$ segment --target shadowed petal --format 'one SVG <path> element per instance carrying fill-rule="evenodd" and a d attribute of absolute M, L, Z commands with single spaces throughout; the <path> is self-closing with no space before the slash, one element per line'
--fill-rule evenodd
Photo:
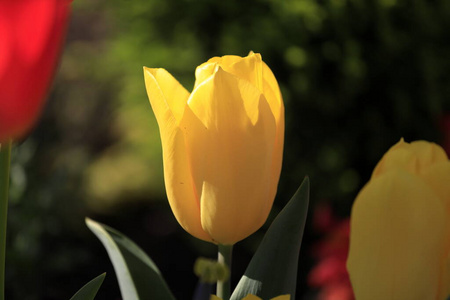
<path fill-rule="evenodd" d="M 419 178 L 403 170 L 399 169 L 386 172 L 381 176 L 373 179 L 362 189 L 355 202 L 352 211 L 350 249 L 347 265 L 357 300 L 373 299 L 398 300 L 406 300 L 437 299 L 442 270 L 442 258 L 446 253 L 445 245 L 447 244 L 446 211 L 442 202 L 434 192 Z"/>

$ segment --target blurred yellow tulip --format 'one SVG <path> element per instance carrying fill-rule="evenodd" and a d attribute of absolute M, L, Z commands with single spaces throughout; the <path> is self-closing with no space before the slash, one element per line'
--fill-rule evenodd
<path fill-rule="evenodd" d="M 379 299 L 388 300 L 403 300 L 446 299 L 450 290 L 449 254 L 450 246 L 450 161 L 442 148 L 435 144 L 424 141 L 405 143 L 402 139 L 386 153 L 376 167 L 370 180 L 358 195 L 353 206 L 351 220 L 350 250 L 347 265 L 356 299 L 361 300 Z"/>
<path fill-rule="evenodd" d="M 277 81 L 269 67 L 263 62 L 260 55 L 251 52 L 247 57 L 231 56 L 215 57 L 196 68 L 196 80 L 193 92 L 189 93 L 179 82 L 164 69 L 144 68 L 145 83 L 149 99 L 159 125 L 163 151 L 165 184 L 169 202 L 176 218 L 183 228 L 197 238 L 219 244 L 229 245 L 238 242 L 256 231 L 266 220 L 273 203 L 278 183 L 281 167 L 284 137 L 284 107 Z"/>
<path fill-rule="evenodd" d="M 260 297 L 250 294 L 248 295 L 242 299 L 240 300 L 262 300 Z M 290 295 L 280 295 L 282 296 L 278 296 L 271 299 L 269 300 L 289 300 L 291 299 Z M 217 295 L 211 295 L 210 300 L 222 300 L 221 298 L 216 296 Z"/>

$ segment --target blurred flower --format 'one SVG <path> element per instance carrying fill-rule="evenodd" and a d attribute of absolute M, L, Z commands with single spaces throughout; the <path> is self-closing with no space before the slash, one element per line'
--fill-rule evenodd
<path fill-rule="evenodd" d="M 314 227 L 321 231 L 326 233 L 326 237 L 313 247 L 313 254 L 318 260 L 318 262 L 308 275 L 308 284 L 312 287 L 319 289 L 317 300 L 353 300 L 354 298 L 352 289 L 346 267 L 346 262 L 348 253 L 349 237 L 349 219 L 340 220 L 334 216 L 330 205 L 322 205 L 315 209 L 313 221 Z"/>
<path fill-rule="evenodd" d="M 229 56 L 215 57 L 196 68 L 196 81 L 194 89 L 190 95 L 166 70 L 144 68 L 145 80 L 148 95 L 159 125 L 163 149 L 164 170 L 166 189 L 170 205 L 178 221 L 184 229 L 196 237 L 204 240 L 222 244 L 233 244 L 253 233 L 265 222 L 273 203 L 280 174 L 284 136 L 284 108 L 277 81 L 269 68 L 261 59 L 259 54 L 250 53 L 247 57 Z"/>
<path fill-rule="evenodd" d="M 0 1 L 0 138 L 0 142 L 10 138 L 17 138 L 27 133 L 35 122 L 42 108 L 45 95 L 50 85 L 59 56 L 66 29 L 70 8 L 70 0 L 16 0 L 14 1 Z"/>
<path fill-rule="evenodd" d="M 450 214 L 450 162 L 443 149 L 435 144 L 424 141 L 405 143 L 402 139 L 386 153 L 376 167 L 370 180 L 358 195 L 353 206 L 351 221 L 350 250 L 347 264 L 356 299 L 360 300 L 371 299 L 401 300 L 428 299 L 445 299 L 449 295 L 450 281 L 449 266 L 450 232 L 449 228 Z"/>
<path fill-rule="evenodd" d="M 290 295 L 282 295 L 269 299 L 272 300 L 289 300 L 291 299 Z M 240 300 L 261 300 L 261 298 L 257 296 L 250 294 Z M 214 295 L 211 295 L 210 300 L 222 300 L 221 298 Z"/>

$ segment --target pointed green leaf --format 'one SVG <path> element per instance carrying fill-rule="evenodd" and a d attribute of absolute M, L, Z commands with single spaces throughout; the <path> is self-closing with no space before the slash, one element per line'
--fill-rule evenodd
<path fill-rule="evenodd" d="M 81 288 L 70 300 L 94 300 L 95 297 L 99 289 L 103 282 L 106 275 L 106 273 L 104 273 L 100 275 L 93 279 Z"/>
<path fill-rule="evenodd" d="M 144 300 L 148 299 L 169 300 L 175 300 L 175 299 L 154 262 L 136 244 L 119 232 L 103 224 L 98 223 L 86 217 L 86 224 L 94 234 L 98 237 L 105 247 L 112 262 L 119 284 L 123 300 Z"/>
<path fill-rule="evenodd" d="M 295 299 L 296 284 L 299 253 L 307 214 L 309 199 L 309 179 L 307 176 L 293 197 L 274 220 L 264 237 L 258 249 L 232 295 L 230 300 L 239 300 L 249 294 L 253 294 L 265 299 L 270 299 L 277 296 L 287 294 L 291 294 L 291 299 Z"/>

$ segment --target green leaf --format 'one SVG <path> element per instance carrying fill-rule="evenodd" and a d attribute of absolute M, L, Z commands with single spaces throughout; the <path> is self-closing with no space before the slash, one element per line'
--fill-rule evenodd
<path fill-rule="evenodd" d="M 104 273 L 100 275 L 93 279 L 82 287 L 70 300 L 94 300 L 95 297 L 99 289 L 103 282 L 106 275 L 106 273 Z"/>
<path fill-rule="evenodd" d="M 309 199 L 309 178 L 307 176 L 295 194 L 275 219 L 268 230 L 239 283 L 231 296 L 231 300 L 239 300 L 249 294 L 253 294 L 265 299 L 270 299 L 277 296 L 287 294 L 291 294 L 291 299 L 295 299 L 295 295 L 297 280 L 297 274 L 299 253 L 307 214 Z"/>
<path fill-rule="evenodd" d="M 112 262 L 119 284 L 123 300 L 144 300 L 148 299 L 169 300 L 175 300 L 175 299 L 154 262 L 136 244 L 119 232 L 103 224 L 98 223 L 86 217 L 86 224 L 94 234 L 98 237 L 105 247 Z"/>

